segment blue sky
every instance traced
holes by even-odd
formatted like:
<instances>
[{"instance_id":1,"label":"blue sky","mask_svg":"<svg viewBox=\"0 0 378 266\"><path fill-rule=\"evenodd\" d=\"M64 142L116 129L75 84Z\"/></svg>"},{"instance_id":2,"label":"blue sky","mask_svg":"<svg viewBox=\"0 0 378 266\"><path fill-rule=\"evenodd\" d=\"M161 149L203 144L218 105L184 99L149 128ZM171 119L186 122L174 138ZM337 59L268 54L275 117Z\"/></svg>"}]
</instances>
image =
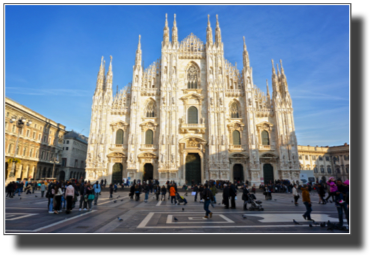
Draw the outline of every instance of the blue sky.
<instances>
[{"instance_id":1,"label":"blue sky","mask_svg":"<svg viewBox=\"0 0 378 266\"><path fill-rule=\"evenodd\" d=\"M345 142L349 143L349 6L306 6L290 5L286 6L264 5L235 6L38 6L5 6L6 48L5 53L6 96L66 126L67 130L75 130L89 136L92 98L95 88L101 56L105 57L107 68L109 61L109 55L113 56L113 89L115 93L117 84L121 89L132 80L132 74L139 33L142 37L142 49L144 64L146 68L160 57L165 16L167 12L170 30L173 24L173 13L177 18L179 42L191 33L206 41L207 14L210 14L211 23L215 34L215 15L218 14L224 45L225 58L233 64L237 62L238 70L242 68L243 35L245 36L253 72L254 83L264 91L267 78L271 89L271 58L277 63L282 59L293 103L295 126L299 145L341 145Z\"/></svg>"}]
</instances>

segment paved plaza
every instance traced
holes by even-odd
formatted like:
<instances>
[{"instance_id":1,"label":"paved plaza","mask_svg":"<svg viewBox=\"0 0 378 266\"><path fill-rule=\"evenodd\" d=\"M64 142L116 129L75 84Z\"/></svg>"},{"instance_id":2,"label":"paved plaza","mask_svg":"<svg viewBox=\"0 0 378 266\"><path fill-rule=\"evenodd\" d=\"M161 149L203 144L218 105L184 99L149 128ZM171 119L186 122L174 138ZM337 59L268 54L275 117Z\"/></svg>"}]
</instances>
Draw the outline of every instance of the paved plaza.
<instances>
[{"instance_id":1,"label":"paved plaza","mask_svg":"<svg viewBox=\"0 0 378 266\"><path fill-rule=\"evenodd\" d=\"M273 195L273 200L267 202L261 193L256 194L258 200L263 202L264 211L242 211L243 207L240 192L236 201L236 209L225 209L221 204L221 192L217 194L217 203L214 208L210 207L213 214L212 219L204 219L203 203L194 202L194 197L189 192L187 197L188 205L172 205L170 201L156 201L151 194L147 203L143 202L144 194L141 195L141 201L131 200L128 196L129 191L119 191L114 194L114 199L109 199L109 192L104 191L99 199L98 204L92 211L79 211L77 203L71 214L61 213L57 215L47 213L47 198L40 198L40 193L26 195L22 193L22 197L6 198L6 233L12 234L33 233L166 233L350 233L346 231L330 231L325 227L315 226L309 227L310 222L306 221L302 218L305 208L300 198L298 206L294 206L292 194L281 193ZM313 208L312 217L316 222L338 222L335 204L328 204L324 205L318 204L318 194L312 193ZM293 223L293 219L300 223L298 226ZM116 217L120 217L124 221L119 221Z\"/></svg>"}]
</instances>

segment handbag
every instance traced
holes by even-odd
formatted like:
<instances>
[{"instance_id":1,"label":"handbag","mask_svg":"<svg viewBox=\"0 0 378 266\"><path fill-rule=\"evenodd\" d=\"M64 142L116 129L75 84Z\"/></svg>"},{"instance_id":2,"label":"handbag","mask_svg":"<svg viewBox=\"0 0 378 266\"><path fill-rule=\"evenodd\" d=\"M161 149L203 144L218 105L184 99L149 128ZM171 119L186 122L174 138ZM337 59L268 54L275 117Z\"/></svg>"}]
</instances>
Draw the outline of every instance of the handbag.
<instances>
[{"instance_id":1,"label":"handbag","mask_svg":"<svg viewBox=\"0 0 378 266\"><path fill-rule=\"evenodd\" d=\"M94 200L95 196L94 194L89 194L88 199L89 200Z\"/></svg>"}]
</instances>

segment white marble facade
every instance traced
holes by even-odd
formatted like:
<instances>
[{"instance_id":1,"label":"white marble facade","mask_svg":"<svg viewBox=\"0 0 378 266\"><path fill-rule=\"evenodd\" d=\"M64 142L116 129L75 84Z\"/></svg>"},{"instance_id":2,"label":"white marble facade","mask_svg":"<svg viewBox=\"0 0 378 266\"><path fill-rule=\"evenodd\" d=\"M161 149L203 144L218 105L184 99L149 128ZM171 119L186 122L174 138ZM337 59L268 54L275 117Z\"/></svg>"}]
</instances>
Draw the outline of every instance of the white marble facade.
<instances>
[{"instance_id":1,"label":"white marble facade","mask_svg":"<svg viewBox=\"0 0 378 266\"><path fill-rule=\"evenodd\" d=\"M252 70L245 41L243 55L243 67L241 71L225 59L220 27L217 16L214 42L210 18L208 22L206 44L192 34L178 42L178 30L175 17L170 41L170 32L166 16L162 43L161 58L146 69L142 69L142 53L140 36L134 65L132 82L114 95L112 85L112 57L107 74L105 72L105 63L102 59L97 79L97 86L93 97L92 114L86 167L87 179L112 181L114 164L121 164L123 178L142 179L147 171L145 164L150 164L148 178L158 179L162 182L172 180L181 185L186 181L190 182L195 177L186 175L193 172L187 172L187 155L200 157L199 161L193 169L198 169L197 177L203 182L207 180L234 180L235 176L260 185L261 178L298 180L300 171L293 115L292 103L283 66L275 68L272 59L272 98L270 95L267 80L267 93L262 92L253 82ZM273 171L273 176L264 173L268 163Z\"/></svg>"}]
</instances>

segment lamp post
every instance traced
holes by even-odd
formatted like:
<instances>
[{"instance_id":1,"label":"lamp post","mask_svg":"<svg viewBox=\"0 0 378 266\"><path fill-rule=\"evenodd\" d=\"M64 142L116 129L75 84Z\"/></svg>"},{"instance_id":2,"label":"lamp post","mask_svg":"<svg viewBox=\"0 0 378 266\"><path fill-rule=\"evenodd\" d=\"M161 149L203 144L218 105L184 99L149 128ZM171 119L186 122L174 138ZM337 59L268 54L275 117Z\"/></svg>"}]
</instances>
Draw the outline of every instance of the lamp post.
<instances>
[{"instance_id":1,"label":"lamp post","mask_svg":"<svg viewBox=\"0 0 378 266\"><path fill-rule=\"evenodd\" d=\"M19 138L21 131L25 125L28 126L29 126L33 123L32 122L31 120L27 121L28 120L22 117L18 119L16 117L12 117L10 120L10 123L17 123L15 124L18 129L18 131L16 143L15 150L13 158L15 158L17 154L18 150L18 144ZM14 177L15 175L15 163L16 162L12 161L12 168L9 177Z\"/></svg>"}]
</instances>

